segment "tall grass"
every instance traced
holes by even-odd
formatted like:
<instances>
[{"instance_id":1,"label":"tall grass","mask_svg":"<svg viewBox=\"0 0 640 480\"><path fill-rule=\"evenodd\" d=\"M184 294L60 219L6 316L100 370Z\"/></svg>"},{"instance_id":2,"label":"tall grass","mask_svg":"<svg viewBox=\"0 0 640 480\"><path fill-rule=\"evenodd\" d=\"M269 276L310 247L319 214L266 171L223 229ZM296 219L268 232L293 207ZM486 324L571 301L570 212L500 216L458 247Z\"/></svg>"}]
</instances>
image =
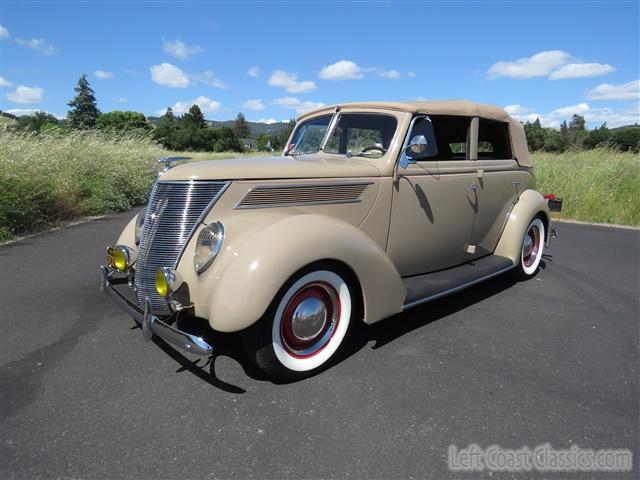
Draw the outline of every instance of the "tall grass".
<instances>
[{"instance_id":1,"label":"tall grass","mask_svg":"<svg viewBox=\"0 0 640 480\"><path fill-rule=\"evenodd\" d=\"M594 222L640 226L640 155L628 152L621 152L611 149L599 148L594 150L578 151L570 151L560 154L537 152L533 155L538 190L543 193L554 193L563 197L563 210L559 217Z\"/></svg>"},{"instance_id":2,"label":"tall grass","mask_svg":"<svg viewBox=\"0 0 640 480\"><path fill-rule=\"evenodd\" d=\"M0 125L0 241L42 229L56 223L87 215L97 215L124 210L145 203L157 171L156 159L166 155L185 155L178 152L168 152L148 137L134 136L115 136L93 131L65 133L54 131L37 134L15 132ZM551 192L564 196L563 217L589 221L640 225L640 155L604 149L588 151L567 152L562 154L536 153L534 157L538 188L542 193ZM243 155L228 153L188 153L195 161L211 158L226 158Z\"/></svg>"},{"instance_id":3,"label":"tall grass","mask_svg":"<svg viewBox=\"0 0 640 480\"><path fill-rule=\"evenodd\" d=\"M149 138L136 136L116 137L93 131L87 132L63 133L55 132L36 134L16 132L1 128L0 136L0 239L5 240L13 236L38 230L60 221L68 220L85 215L95 215L124 210L145 202L156 172L155 160L163 155L164 150Z\"/></svg>"}]
</instances>

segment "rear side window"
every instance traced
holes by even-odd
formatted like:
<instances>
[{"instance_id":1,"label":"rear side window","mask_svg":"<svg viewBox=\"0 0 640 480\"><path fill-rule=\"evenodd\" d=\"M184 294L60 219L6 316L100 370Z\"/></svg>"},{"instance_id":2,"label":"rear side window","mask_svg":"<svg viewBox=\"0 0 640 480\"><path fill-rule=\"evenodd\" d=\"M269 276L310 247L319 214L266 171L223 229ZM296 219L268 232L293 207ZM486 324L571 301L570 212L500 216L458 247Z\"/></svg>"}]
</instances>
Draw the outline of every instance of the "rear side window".
<instances>
[{"instance_id":1,"label":"rear side window","mask_svg":"<svg viewBox=\"0 0 640 480\"><path fill-rule=\"evenodd\" d=\"M488 120L480 118L479 121L478 144L478 159L509 159L513 158L510 145L508 124L503 122Z\"/></svg>"},{"instance_id":2,"label":"rear side window","mask_svg":"<svg viewBox=\"0 0 640 480\"><path fill-rule=\"evenodd\" d=\"M467 117L453 116L430 116L433 126L438 148L438 154L430 159L437 160L463 160L467 159L467 149L469 130L471 118Z\"/></svg>"}]
</instances>

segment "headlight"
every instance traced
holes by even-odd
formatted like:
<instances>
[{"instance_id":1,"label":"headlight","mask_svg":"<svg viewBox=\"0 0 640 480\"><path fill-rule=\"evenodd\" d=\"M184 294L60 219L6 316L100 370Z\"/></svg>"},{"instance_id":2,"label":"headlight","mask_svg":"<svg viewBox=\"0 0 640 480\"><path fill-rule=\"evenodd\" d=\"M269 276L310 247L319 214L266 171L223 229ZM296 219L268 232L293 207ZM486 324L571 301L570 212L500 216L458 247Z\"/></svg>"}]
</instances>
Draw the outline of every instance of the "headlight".
<instances>
[{"instance_id":1,"label":"headlight","mask_svg":"<svg viewBox=\"0 0 640 480\"><path fill-rule=\"evenodd\" d=\"M135 237L135 245L139 245L143 227L144 225L144 221L146 213L146 207L140 212L139 212L136 218Z\"/></svg>"},{"instance_id":2,"label":"headlight","mask_svg":"<svg viewBox=\"0 0 640 480\"><path fill-rule=\"evenodd\" d=\"M127 271L135 262L137 256L136 251L126 246L122 245L117 245L113 250L111 257L112 259L111 263L114 268L121 272Z\"/></svg>"},{"instance_id":3,"label":"headlight","mask_svg":"<svg viewBox=\"0 0 640 480\"><path fill-rule=\"evenodd\" d=\"M214 259L221 249L224 237L224 228L221 222L215 222L204 227L199 233L195 249L194 260L194 267L197 273L199 274L206 270L211 264Z\"/></svg>"}]
</instances>

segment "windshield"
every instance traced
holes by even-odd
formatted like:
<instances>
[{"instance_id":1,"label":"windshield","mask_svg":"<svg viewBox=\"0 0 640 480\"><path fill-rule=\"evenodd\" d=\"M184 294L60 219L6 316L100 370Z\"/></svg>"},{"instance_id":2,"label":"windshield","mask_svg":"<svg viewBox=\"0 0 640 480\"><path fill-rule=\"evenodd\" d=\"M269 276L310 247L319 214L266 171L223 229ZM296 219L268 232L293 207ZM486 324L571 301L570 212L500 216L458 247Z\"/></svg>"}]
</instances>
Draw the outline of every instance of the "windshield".
<instances>
[{"instance_id":1,"label":"windshield","mask_svg":"<svg viewBox=\"0 0 640 480\"><path fill-rule=\"evenodd\" d=\"M309 120L302 123L297 127L295 133L287 150L287 154L302 154L315 153L319 151L324 136L332 118L332 115L325 116Z\"/></svg>"},{"instance_id":2,"label":"windshield","mask_svg":"<svg viewBox=\"0 0 640 480\"><path fill-rule=\"evenodd\" d=\"M342 113L327 142L324 151L330 153L365 156L376 158L382 157L388 149L395 134L397 123L396 118L390 115L357 113Z\"/></svg>"}]
</instances>

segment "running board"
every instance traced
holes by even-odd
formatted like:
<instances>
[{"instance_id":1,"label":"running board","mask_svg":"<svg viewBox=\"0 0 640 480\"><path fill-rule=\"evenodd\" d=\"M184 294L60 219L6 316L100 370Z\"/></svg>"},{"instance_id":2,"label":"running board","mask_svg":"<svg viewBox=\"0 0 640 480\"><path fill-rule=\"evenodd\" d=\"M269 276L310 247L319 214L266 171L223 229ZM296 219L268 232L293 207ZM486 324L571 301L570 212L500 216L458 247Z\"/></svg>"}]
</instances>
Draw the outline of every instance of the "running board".
<instances>
[{"instance_id":1,"label":"running board","mask_svg":"<svg viewBox=\"0 0 640 480\"><path fill-rule=\"evenodd\" d=\"M403 311L426 302L457 292L475 284L508 271L515 266L509 258L495 255L490 255L485 257L448 269L421 275L403 278L403 282L407 292Z\"/></svg>"}]
</instances>

